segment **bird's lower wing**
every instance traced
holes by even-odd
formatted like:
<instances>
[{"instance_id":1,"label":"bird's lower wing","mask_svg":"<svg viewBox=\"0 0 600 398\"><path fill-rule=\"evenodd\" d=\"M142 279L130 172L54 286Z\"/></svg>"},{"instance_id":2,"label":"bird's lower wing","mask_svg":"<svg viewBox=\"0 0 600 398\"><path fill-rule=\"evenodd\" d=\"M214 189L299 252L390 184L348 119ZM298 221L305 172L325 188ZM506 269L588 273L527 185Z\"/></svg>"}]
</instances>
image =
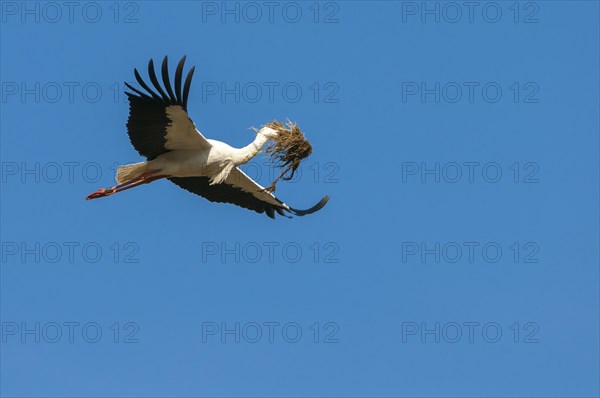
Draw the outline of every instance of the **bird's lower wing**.
<instances>
[{"instance_id":1,"label":"bird's lower wing","mask_svg":"<svg viewBox=\"0 0 600 398\"><path fill-rule=\"evenodd\" d=\"M231 203L241 207L255 211L259 213L266 213L270 218L275 218L275 213L285 216L284 211L300 216L312 213L321 209L327 202L329 197L324 197L321 201L311 208L307 210L298 210L290 207L278 199L253 180L237 167L232 170L224 183L211 185L208 177L171 177L169 180L182 188L207 199L214 202L218 202Z\"/></svg>"}]
</instances>

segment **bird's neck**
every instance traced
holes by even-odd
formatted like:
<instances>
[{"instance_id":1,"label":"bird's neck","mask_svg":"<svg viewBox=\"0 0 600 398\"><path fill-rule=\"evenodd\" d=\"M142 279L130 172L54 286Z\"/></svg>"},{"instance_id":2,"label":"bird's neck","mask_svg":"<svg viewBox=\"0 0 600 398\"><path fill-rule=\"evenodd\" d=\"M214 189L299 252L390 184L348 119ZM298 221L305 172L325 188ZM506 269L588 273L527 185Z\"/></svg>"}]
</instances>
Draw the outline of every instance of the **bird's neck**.
<instances>
[{"instance_id":1,"label":"bird's neck","mask_svg":"<svg viewBox=\"0 0 600 398\"><path fill-rule=\"evenodd\" d=\"M259 132L253 142L246 146L240 149L240 163L238 164L243 164L247 162L255 156L256 156L261 149L269 140L269 138Z\"/></svg>"}]
</instances>

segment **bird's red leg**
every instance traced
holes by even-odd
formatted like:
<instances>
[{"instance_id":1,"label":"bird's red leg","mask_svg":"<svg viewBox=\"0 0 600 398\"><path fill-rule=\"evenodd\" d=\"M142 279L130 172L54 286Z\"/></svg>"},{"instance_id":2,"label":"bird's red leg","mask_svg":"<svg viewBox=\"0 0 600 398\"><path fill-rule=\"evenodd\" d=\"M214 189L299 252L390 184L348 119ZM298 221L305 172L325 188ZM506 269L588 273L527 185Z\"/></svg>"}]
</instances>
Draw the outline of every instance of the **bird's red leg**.
<instances>
[{"instance_id":1,"label":"bird's red leg","mask_svg":"<svg viewBox=\"0 0 600 398\"><path fill-rule=\"evenodd\" d=\"M153 176L140 180L128 185L122 187L118 187L115 191L109 194L121 192L129 189L132 188L155 181L159 179L165 178L169 176L166 175L160 175L156 176Z\"/></svg>"},{"instance_id":2,"label":"bird's red leg","mask_svg":"<svg viewBox=\"0 0 600 398\"><path fill-rule=\"evenodd\" d=\"M109 188L103 188L96 191L86 197L86 201L87 200L108 196L113 194L119 192L135 187L139 185L151 182L157 180L157 179L167 177L165 176L152 176L157 173L161 170L152 170L141 175L133 179Z\"/></svg>"}]
</instances>

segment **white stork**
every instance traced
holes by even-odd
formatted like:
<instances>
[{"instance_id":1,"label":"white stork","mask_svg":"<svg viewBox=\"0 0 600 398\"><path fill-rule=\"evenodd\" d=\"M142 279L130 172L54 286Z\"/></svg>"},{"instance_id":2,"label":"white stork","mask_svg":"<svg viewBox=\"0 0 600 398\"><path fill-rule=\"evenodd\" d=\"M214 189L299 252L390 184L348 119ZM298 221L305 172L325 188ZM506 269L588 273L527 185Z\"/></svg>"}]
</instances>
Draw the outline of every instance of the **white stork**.
<instances>
[{"instance_id":1,"label":"white stork","mask_svg":"<svg viewBox=\"0 0 600 398\"><path fill-rule=\"evenodd\" d=\"M328 195L308 210L294 209L278 199L270 192L249 177L238 167L253 158L269 140L277 136L278 132L268 127L259 130L254 141L243 148L235 148L223 142L205 138L197 129L187 113L187 101L195 66L188 73L182 90L182 78L185 56L180 61L175 72L174 91L171 86L168 71L168 61L166 55L161 66L164 91L157 78L152 59L148 63L148 74L156 92L145 83L135 68L134 73L138 83L146 92L141 91L126 83L127 88L134 93L126 92L131 106L127 125L128 135L133 146L147 161L118 167L116 177L117 185L110 188L101 189L87 196L87 200L111 195L159 179L166 178L180 187L214 202L225 202L234 204L275 218L275 213L289 217L284 212L299 216L313 213L321 209L329 199Z\"/></svg>"}]
</instances>

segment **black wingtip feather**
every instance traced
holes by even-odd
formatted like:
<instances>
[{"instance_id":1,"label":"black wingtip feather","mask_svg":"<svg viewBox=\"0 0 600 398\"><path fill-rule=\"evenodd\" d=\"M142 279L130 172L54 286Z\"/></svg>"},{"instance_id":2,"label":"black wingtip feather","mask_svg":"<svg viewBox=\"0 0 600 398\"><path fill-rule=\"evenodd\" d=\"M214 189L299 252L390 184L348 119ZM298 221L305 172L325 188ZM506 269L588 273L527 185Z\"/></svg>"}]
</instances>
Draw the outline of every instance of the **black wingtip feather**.
<instances>
[{"instance_id":1,"label":"black wingtip feather","mask_svg":"<svg viewBox=\"0 0 600 398\"><path fill-rule=\"evenodd\" d=\"M171 86L169 78L168 69L168 58L166 55L162 63L162 76L163 82L168 93L170 98L171 103L175 103L176 102L176 98Z\"/></svg>"},{"instance_id":2,"label":"black wingtip feather","mask_svg":"<svg viewBox=\"0 0 600 398\"><path fill-rule=\"evenodd\" d=\"M296 215L298 216L302 216L314 213L314 212L318 211L324 207L329 200L331 198L328 196L324 196L317 204L310 208L305 210L301 210L295 209L290 207L291 212Z\"/></svg>"},{"instance_id":3,"label":"black wingtip feather","mask_svg":"<svg viewBox=\"0 0 600 398\"><path fill-rule=\"evenodd\" d=\"M169 103L170 101L169 97L166 94L159 83L156 74L152 58L149 62L148 69L148 74L152 83L161 96L163 100L165 103Z\"/></svg>"},{"instance_id":4,"label":"black wingtip feather","mask_svg":"<svg viewBox=\"0 0 600 398\"><path fill-rule=\"evenodd\" d=\"M146 100L152 100L152 97L151 97L137 89L132 86L126 82L124 82L125 86L130 90L132 91L140 97ZM134 95L134 94L126 92L127 95Z\"/></svg>"},{"instance_id":5,"label":"black wingtip feather","mask_svg":"<svg viewBox=\"0 0 600 398\"><path fill-rule=\"evenodd\" d=\"M275 210L274 212L273 208L267 208L265 209L266 213L270 218L275 219Z\"/></svg>"},{"instance_id":6,"label":"black wingtip feather","mask_svg":"<svg viewBox=\"0 0 600 398\"><path fill-rule=\"evenodd\" d=\"M284 213L283 209L278 207L276 207L275 210L278 214L287 218L292 218L292 217Z\"/></svg>"},{"instance_id":7,"label":"black wingtip feather","mask_svg":"<svg viewBox=\"0 0 600 398\"><path fill-rule=\"evenodd\" d=\"M162 102L162 98L159 96L153 91L150 88L144 81L141 77L137 69L134 69L134 74L137 81L140 85L143 88L155 99L161 100ZM152 61L153 60L149 61L152 62Z\"/></svg>"},{"instance_id":8,"label":"black wingtip feather","mask_svg":"<svg viewBox=\"0 0 600 398\"><path fill-rule=\"evenodd\" d=\"M183 106L184 110L187 110L187 105L189 93L191 85L192 78L195 70L195 66L194 66L189 71L184 84L183 97Z\"/></svg>"},{"instance_id":9,"label":"black wingtip feather","mask_svg":"<svg viewBox=\"0 0 600 398\"><path fill-rule=\"evenodd\" d=\"M180 61L177 67L175 75L175 88L177 101L178 103L182 103L182 91L181 93L182 87L181 88L182 75L183 69L186 58L185 54Z\"/></svg>"}]
</instances>

